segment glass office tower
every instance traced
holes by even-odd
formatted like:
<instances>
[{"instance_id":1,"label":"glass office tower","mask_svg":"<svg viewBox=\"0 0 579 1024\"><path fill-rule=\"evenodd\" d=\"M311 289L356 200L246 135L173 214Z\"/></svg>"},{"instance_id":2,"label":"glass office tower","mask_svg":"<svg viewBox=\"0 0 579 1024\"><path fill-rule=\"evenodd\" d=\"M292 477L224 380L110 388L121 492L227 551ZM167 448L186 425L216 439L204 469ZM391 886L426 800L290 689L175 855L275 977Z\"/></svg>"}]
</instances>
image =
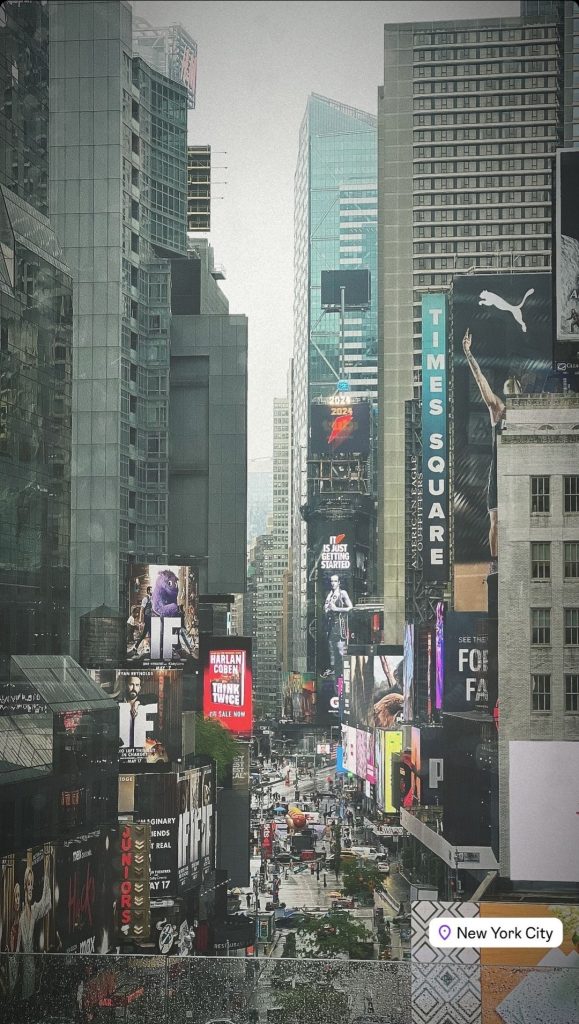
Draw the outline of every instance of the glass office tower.
<instances>
[{"instance_id":1,"label":"glass office tower","mask_svg":"<svg viewBox=\"0 0 579 1024\"><path fill-rule=\"evenodd\" d=\"M0 678L6 678L10 654L56 654L68 651L69 603L72 311L72 283L59 244L46 217L48 173L48 69L46 43L48 19L46 5L34 2L29 4L5 3L0 9L0 186Z\"/></svg>"},{"instance_id":2,"label":"glass office tower","mask_svg":"<svg viewBox=\"0 0 579 1024\"><path fill-rule=\"evenodd\" d=\"M350 269L370 269L373 298L369 311L345 314L345 368L353 396L375 398L377 394L377 331L375 289L377 257L376 117L313 93L309 100L301 128L295 181L294 332L294 378L293 401L294 433L292 473L292 522L294 671L306 671L307 590L306 569L306 530L299 511L307 499L307 469L309 409L312 399L333 394L340 374L340 314L324 314L320 304L321 270Z\"/></svg>"}]
</instances>

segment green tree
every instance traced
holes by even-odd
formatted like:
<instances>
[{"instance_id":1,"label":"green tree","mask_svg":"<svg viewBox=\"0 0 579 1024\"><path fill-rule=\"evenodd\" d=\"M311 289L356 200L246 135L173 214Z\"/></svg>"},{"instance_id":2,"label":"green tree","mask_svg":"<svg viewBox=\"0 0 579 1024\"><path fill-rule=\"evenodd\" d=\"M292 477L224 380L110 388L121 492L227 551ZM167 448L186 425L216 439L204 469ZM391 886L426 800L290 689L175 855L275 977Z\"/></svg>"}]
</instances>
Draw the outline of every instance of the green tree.
<instances>
[{"instance_id":1,"label":"green tree","mask_svg":"<svg viewBox=\"0 0 579 1024\"><path fill-rule=\"evenodd\" d=\"M344 891L346 895L372 900L375 890L383 887L383 876L376 866L370 862L366 862L357 858L344 866L342 878Z\"/></svg>"},{"instance_id":2,"label":"green tree","mask_svg":"<svg viewBox=\"0 0 579 1024\"><path fill-rule=\"evenodd\" d=\"M282 958L296 958L297 954L296 949L296 936L294 932L290 931L286 936L282 956Z\"/></svg>"},{"instance_id":3,"label":"green tree","mask_svg":"<svg viewBox=\"0 0 579 1024\"><path fill-rule=\"evenodd\" d=\"M216 720L205 719L201 716L196 716L195 725L195 753L213 758L216 763L217 783L223 785L227 780L230 767L234 759L240 751L239 745L230 732L226 729Z\"/></svg>"},{"instance_id":4,"label":"green tree","mask_svg":"<svg viewBox=\"0 0 579 1024\"><path fill-rule=\"evenodd\" d=\"M298 931L301 942L300 955L316 959L330 958L339 953L347 953L351 960L372 959L372 941L363 925L356 923L345 911L332 911L322 917L310 918L304 921Z\"/></svg>"}]
</instances>

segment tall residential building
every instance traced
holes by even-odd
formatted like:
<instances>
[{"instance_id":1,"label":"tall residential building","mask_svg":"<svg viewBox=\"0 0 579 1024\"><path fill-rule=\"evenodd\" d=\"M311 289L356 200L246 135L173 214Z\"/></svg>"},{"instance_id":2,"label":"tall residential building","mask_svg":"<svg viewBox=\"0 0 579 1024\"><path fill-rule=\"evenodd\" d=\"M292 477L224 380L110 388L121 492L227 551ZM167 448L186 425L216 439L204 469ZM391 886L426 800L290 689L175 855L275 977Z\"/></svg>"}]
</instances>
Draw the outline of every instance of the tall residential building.
<instances>
[{"instance_id":1,"label":"tall residential building","mask_svg":"<svg viewBox=\"0 0 579 1024\"><path fill-rule=\"evenodd\" d=\"M507 428L500 439L498 456L499 534L499 618L498 623L500 860L501 874L516 883L578 883L579 873L576 852L565 838L576 830L576 808L563 781L578 779L579 763L579 396L542 395L509 399ZM535 829L534 816L537 805L542 807L541 829Z\"/></svg>"},{"instance_id":2,"label":"tall residential building","mask_svg":"<svg viewBox=\"0 0 579 1024\"><path fill-rule=\"evenodd\" d=\"M126 3L51 2L50 7L50 213L74 279L73 458L71 582L71 637L73 654L79 616L103 603L113 608L122 607L127 561L152 561L167 551L168 426L171 256L186 255L187 89L153 70L133 52L130 6Z\"/></svg>"},{"instance_id":3,"label":"tall residential building","mask_svg":"<svg viewBox=\"0 0 579 1024\"><path fill-rule=\"evenodd\" d=\"M189 109L194 109L196 100L197 56L198 55L197 44L179 23L168 26L153 26L143 17L133 17L133 48L153 70L175 82L179 82L187 88L187 104Z\"/></svg>"},{"instance_id":4,"label":"tall residential building","mask_svg":"<svg viewBox=\"0 0 579 1024\"><path fill-rule=\"evenodd\" d=\"M385 642L402 642L404 618L404 429L405 401L420 394L421 296L430 290L445 291L456 273L482 267L504 272L550 268L551 234L551 163L556 146L563 143L562 88L563 54L561 4L550 3L526 18L385 25L384 85L379 94L378 138L379 194L379 411L381 419L379 442L379 588L384 594Z\"/></svg>"},{"instance_id":5,"label":"tall residential building","mask_svg":"<svg viewBox=\"0 0 579 1024\"><path fill-rule=\"evenodd\" d=\"M10 654L60 654L68 652L69 611L72 348L72 281L53 228L47 218L48 160L48 10L44 3L4 3L0 8L0 282L0 679L6 679Z\"/></svg>"},{"instance_id":6,"label":"tall residential building","mask_svg":"<svg viewBox=\"0 0 579 1024\"><path fill-rule=\"evenodd\" d=\"M322 270L370 269L374 299L368 312L345 313L345 368L353 396L376 398L377 390L376 268L377 264L376 119L373 115L315 94L310 95L301 128L295 182L294 246L294 352L292 418L292 521L293 629L294 643L292 668L298 672L307 670L307 546L306 525L299 512L307 500L307 472L310 404L314 398L332 396L340 375L340 314L324 312L321 306L321 274Z\"/></svg>"}]
</instances>

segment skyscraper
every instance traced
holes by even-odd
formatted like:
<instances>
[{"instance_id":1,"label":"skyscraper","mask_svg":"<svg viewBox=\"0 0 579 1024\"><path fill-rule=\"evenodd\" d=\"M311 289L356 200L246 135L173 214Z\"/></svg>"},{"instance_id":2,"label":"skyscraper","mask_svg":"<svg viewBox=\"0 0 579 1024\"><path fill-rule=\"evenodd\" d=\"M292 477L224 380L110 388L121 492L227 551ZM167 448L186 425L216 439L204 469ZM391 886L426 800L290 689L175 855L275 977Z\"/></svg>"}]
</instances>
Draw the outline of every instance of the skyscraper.
<instances>
[{"instance_id":1,"label":"skyscraper","mask_svg":"<svg viewBox=\"0 0 579 1024\"><path fill-rule=\"evenodd\" d=\"M0 678L5 678L10 654L59 654L68 651L69 617L69 590L72 333L72 281L59 244L47 217L48 159L48 64L46 48L49 15L45 4L34 2L28 4L6 3L0 9L0 171Z\"/></svg>"},{"instance_id":2,"label":"skyscraper","mask_svg":"<svg viewBox=\"0 0 579 1024\"><path fill-rule=\"evenodd\" d=\"M294 269L294 352L292 417L292 540L294 671L306 671L307 591L306 525L299 512L307 500L307 477L309 408L313 399L333 395L340 375L340 322L338 313L325 314L320 301L321 271L342 269L369 269L375 285L376 271L376 118L370 114L315 94L310 97L301 127L295 182ZM353 396L375 398L377 393L376 376L377 354L376 305L374 300L366 313L345 313L345 368Z\"/></svg>"},{"instance_id":3,"label":"skyscraper","mask_svg":"<svg viewBox=\"0 0 579 1024\"><path fill-rule=\"evenodd\" d=\"M50 3L50 211L74 278L73 459L71 585L72 652L79 615L103 603L116 609L122 596L127 562L131 559L152 560L167 550L167 487L170 306L170 256L186 255L187 163L187 88L155 71L132 52L131 7L126 3Z\"/></svg>"},{"instance_id":4,"label":"skyscraper","mask_svg":"<svg viewBox=\"0 0 579 1024\"><path fill-rule=\"evenodd\" d=\"M378 451L379 473L379 588L384 594L385 642L402 642L404 614L404 401L420 395L421 322L419 301L423 292L447 290L454 274L472 267L511 272L549 269L551 256L551 163L554 149L564 141L561 95L563 62L561 4L545 4L531 17L477 21L410 23L385 26L384 85L379 94L378 138L379 192L379 406L381 422Z\"/></svg>"}]
</instances>

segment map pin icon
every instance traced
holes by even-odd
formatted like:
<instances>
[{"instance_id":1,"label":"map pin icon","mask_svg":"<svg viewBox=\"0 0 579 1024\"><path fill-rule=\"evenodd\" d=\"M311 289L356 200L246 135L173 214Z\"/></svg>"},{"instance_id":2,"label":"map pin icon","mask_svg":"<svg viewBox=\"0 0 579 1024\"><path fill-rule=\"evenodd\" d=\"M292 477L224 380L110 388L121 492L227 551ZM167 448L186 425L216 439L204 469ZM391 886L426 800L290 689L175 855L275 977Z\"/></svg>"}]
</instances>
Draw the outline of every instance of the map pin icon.
<instances>
[{"instance_id":1,"label":"map pin icon","mask_svg":"<svg viewBox=\"0 0 579 1024\"><path fill-rule=\"evenodd\" d=\"M439 927L439 933L440 937L444 940L448 939L451 933L451 929L449 925L444 924Z\"/></svg>"}]
</instances>

